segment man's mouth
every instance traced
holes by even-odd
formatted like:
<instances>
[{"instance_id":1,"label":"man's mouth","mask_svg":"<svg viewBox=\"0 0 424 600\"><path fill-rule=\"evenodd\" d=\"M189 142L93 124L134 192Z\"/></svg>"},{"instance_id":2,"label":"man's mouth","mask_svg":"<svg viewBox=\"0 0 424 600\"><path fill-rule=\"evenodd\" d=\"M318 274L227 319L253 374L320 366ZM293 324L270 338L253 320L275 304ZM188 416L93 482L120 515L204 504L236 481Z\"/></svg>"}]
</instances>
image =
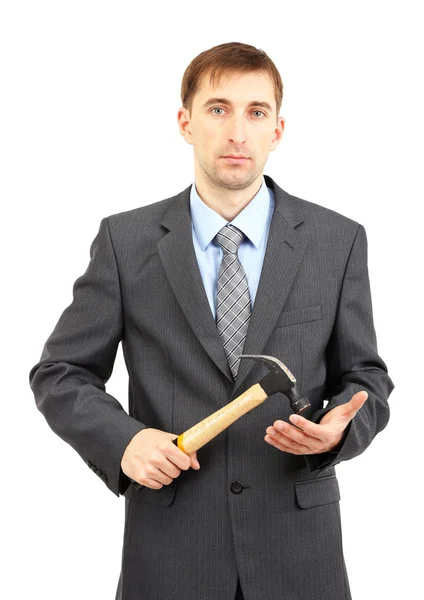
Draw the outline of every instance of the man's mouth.
<instances>
[{"instance_id":1,"label":"man's mouth","mask_svg":"<svg viewBox=\"0 0 424 600\"><path fill-rule=\"evenodd\" d=\"M246 162L250 159L249 158L243 155L229 155L221 157L223 158L223 159L232 164L241 164Z\"/></svg>"}]
</instances>

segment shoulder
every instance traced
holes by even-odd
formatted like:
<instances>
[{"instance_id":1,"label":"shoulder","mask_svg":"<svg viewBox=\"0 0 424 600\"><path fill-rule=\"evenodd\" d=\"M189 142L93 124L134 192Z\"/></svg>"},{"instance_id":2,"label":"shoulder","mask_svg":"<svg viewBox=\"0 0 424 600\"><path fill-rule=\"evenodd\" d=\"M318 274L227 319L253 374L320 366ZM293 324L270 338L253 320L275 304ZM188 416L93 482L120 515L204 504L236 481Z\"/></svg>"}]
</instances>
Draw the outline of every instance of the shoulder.
<instances>
[{"instance_id":1,"label":"shoulder","mask_svg":"<svg viewBox=\"0 0 424 600\"><path fill-rule=\"evenodd\" d=\"M312 201L296 197L301 206L306 217L321 225L327 224L330 226L338 228L345 228L356 231L360 225L360 223L354 219L333 209L327 207Z\"/></svg>"},{"instance_id":2,"label":"shoulder","mask_svg":"<svg viewBox=\"0 0 424 600\"><path fill-rule=\"evenodd\" d=\"M271 182L275 197L276 206L281 214L301 236L306 235L310 252L315 253L327 260L346 260L349 255L356 239L366 239L364 227L355 219L348 215L318 203L310 199L306 199L283 190L273 179Z\"/></svg>"},{"instance_id":3,"label":"shoulder","mask_svg":"<svg viewBox=\"0 0 424 600\"><path fill-rule=\"evenodd\" d=\"M179 207L184 206L184 202L177 202L182 198L186 198L187 194L187 189L178 194L143 206L109 215L103 219L107 224L113 243L118 247L127 247L142 244L149 248L151 244L155 244L163 237L166 232L166 219L167 213L175 213L175 206Z\"/></svg>"},{"instance_id":4,"label":"shoulder","mask_svg":"<svg viewBox=\"0 0 424 600\"><path fill-rule=\"evenodd\" d=\"M146 229L154 225L158 226L161 220L174 198L174 196L161 200L157 201L147 205L124 211L108 215L105 219L108 221L109 227L115 231L123 233L123 231L141 228Z\"/></svg>"},{"instance_id":5,"label":"shoulder","mask_svg":"<svg viewBox=\"0 0 424 600\"><path fill-rule=\"evenodd\" d=\"M279 186L276 181L267 175L265 175L267 185L273 189L276 205L281 214L295 227L302 222L311 233L314 231L318 234L326 234L331 232L335 234L348 235L355 234L361 226L359 222L347 215L311 200L299 196L288 192Z\"/></svg>"},{"instance_id":6,"label":"shoulder","mask_svg":"<svg viewBox=\"0 0 424 600\"><path fill-rule=\"evenodd\" d=\"M321 243L331 242L331 240L337 240L341 243L351 245L355 239L359 231L364 230L363 225L353 218L335 210L315 202L284 192L289 201L296 207L296 212L302 216L304 225L309 233Z\"/></svg>"}]
</instances>

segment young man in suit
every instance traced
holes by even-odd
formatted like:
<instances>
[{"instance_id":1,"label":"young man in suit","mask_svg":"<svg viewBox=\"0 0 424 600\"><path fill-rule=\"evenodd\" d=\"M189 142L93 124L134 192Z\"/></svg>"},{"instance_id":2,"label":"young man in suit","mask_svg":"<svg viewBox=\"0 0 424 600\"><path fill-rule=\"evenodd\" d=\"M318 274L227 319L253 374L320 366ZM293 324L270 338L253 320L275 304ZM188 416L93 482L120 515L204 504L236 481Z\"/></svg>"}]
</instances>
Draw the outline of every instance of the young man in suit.
<instances>
[{"instance_id":1,"label":"young man in suit","mask_svg":"<svg viewBox=\"0 0 424 600\"><path fill-rule=\"evenodd\" d=\"M185 141L194 147L195 183L174 197L104 218L91 248L91 260L85 273L75 282L73 302L64 311L29 376L37 405L54 431L69 443L115 494L126 496L125 528L121 572L116 597L123 600L142 599L231 600L235 598L280 600L345 599L351 598L343 555L336 464L361 454L389 420L388 396L395 387L377 350L367 266L367 245L364 227L343 215L286 193L263 171L269 154L281 142L285 120L279 116L283 89L278 69L263 51L238 42L213 47L193 59L183 76L178 124ZM263 365L239 358L241 353L272 355L282 360L294 374L312 406L300 416L293 415L283 394L276 393L196 452L186 456L171 440L256 384L267 371ZM129 376L129 414L105 389L121 341Z\"/></svg>"}]
</instances>

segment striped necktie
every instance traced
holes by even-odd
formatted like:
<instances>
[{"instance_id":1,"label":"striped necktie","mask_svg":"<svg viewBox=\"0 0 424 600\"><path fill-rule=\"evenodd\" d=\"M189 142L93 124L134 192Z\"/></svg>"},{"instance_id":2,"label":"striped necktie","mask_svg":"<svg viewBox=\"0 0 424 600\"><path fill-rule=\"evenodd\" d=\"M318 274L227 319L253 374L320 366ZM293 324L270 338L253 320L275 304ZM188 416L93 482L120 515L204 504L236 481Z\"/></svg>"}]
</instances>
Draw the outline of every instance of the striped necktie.
<instances>
[{"instance_id":1,"label":"striped necktie","mask_svg":"<svg viewBox=\"0 0 424 600\"><path fill-rule=\"evenodd\" d=\"M232 374L235 380L238 371L239 363L239 357L242 352L251 313L251 304L248 284L245 272L238 258L238 250L241 242L244 238L244 234L233 225L227 224L218 233L215 238L223 251L223 256L219 271L217 289L216 324L221 337Z\"/></svg>"}]
</instances>

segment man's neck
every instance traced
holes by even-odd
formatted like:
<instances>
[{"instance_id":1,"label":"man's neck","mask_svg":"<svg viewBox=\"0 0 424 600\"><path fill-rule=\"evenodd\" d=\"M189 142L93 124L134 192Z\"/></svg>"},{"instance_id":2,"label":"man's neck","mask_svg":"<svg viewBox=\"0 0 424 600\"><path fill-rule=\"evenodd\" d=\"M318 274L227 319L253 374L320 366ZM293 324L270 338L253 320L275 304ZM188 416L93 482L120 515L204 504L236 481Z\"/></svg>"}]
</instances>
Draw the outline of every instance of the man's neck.
<instances>
[{"instance_id":1,"label":"man's neck","mask_svg":"<svg viewBox=\"0 0 424 600\"><path fill-rule=\"evenodd\" d=\"M251 185L246 188L237 190L233 190L209 184L202 180L198 180L196 176L196 191L203 202L226 220L230 222L245 208L256 195L261 187L263 179L262 173Z\"/></svg>"}]
</instances>

